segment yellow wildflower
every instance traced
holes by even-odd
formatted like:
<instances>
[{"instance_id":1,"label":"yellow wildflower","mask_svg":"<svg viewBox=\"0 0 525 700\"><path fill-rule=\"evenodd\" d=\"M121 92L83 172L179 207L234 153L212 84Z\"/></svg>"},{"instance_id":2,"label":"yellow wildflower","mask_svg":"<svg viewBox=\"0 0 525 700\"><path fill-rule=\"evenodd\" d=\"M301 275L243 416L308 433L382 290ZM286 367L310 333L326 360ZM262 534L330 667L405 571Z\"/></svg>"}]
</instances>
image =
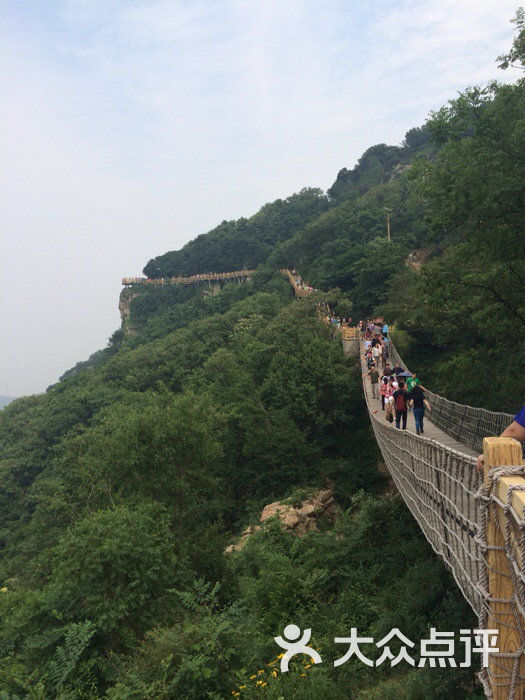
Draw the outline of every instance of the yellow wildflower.
<instances>
[{"instance_id":1,"label":"yellow wildflower","mask_svg":"<svg viewBox=\"0 0 525 700\"><path fill-rule=\"evenodd\" d=\"M311 664L308 664L304 665L304 668L307 669L311 668Z\"/></svg>"},{"instance_id":2,"label":"yellow wildflower","mask_svg":"<svg viewBox=\"0 0 525 700\"><path fill-rule=\"evenodd\" d=\"M277 671L273 670L271 675L275 678L276 676L277 678Z\"/></svg>"},{"instance_id":3,"label":"yellow wildflower","mask_svg":"<svg viewBox=\"0 0 525 700\"><path fill-rule=\"evenodd\" d=\"M283 657L284 655L284 653L280 653L282 654L279 654L277 658L279 659Z\"/></svg>"},{"instance_id":4,"label":"yellow wildflower","mask_svg":"<svg viewBox=\"0 0 525 700\"><path fill-rule=\"evenodd\" d=\"M258 675L263 674L265 672L264 669L262 669L258 671Z\"/></svg>"},{"instance_id":5,"label":"yellow wildflower","mask_svg":"<svg viewBox=\"0 0 525 700\"><path fill-rule=\"evenodd\" d=\"M256 674L253 675L252 676L251 674L250 679L254 679L256 678Z\"/></svg>"},{"instance_id":6,"label":"yellow wildflower","mask_svg":"<svg viewBox=\"0 0 525 700\"><path fill-rule=\"evenodd\" d=\"M261 684L261 687L263 687L267 685L267 683L265 682Z\"/></svg>"},{"instance_id":7,"label":"yellow wildflower","mask_svg":"<svg viewBox=\"0 0 525 700\"><path fill-rule=\"evenodd\" d=\"M4 593L8 591L8 588L4 586L5 587L0 588L0 592Z\"/></svg>"},{"instance_id":8,"label":"yellow wildflower","mask_svg":"<svg viewBox=\"0 0 525 700\"><path fill-rule=\"evenodd\" d=\"M262 685L263 681L262 680L258 680L256 684L257 685Z\"/></svg>"},{"instance_id":9,"label":"yellow wildflower","mask_svg":"<svg viewBox=\"0 0 525 700\"><path fill-rule=\"evenodd\" d=\"M300 674L301 677L305 677L308 675L305 673Z\"/></svg>"},{"instance_id":10,"label":"yellow wildflower","mask_svg":"<svg viewBox=\"0 0 525 700\"><path fill-rule=\"evenodd\" d=\"M245 689L247 686L244 684L239 686L239 690Z\"/></svg>"}]
</instances>

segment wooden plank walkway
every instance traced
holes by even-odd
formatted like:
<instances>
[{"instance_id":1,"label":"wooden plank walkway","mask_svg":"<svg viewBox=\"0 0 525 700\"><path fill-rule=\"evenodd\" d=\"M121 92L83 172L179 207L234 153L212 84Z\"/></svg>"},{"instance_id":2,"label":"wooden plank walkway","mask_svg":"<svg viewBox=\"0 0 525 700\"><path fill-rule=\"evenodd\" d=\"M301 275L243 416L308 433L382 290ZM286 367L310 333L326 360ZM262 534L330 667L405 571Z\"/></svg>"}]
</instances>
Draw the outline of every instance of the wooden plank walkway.
<instances>
[{"instance_id":1,"label":"wooden plank walkway","mask_svg":"<svg viewBox=\"0 0 525 700\"><path fill-rule=\"evenodd\" d=\"M470 456L477 456L476 452L463 444L456 441L434 425L431 420L432 414L427 410L425 411L424 426L424 437L435 440L441 444L463 454ZM383 422L394 430L396 430L395 423L390 424L385 420L380 397L377 400L372 397L370 381L369 378L365 378L364 385L366 393L366 398L371 412L379 418L383 413ZM407 430L415 434L415 422L412 410L408 410ZM364 357L364 343L361 342L360 360L363 374L369 371Z\"/></svg>"}]
</instances>

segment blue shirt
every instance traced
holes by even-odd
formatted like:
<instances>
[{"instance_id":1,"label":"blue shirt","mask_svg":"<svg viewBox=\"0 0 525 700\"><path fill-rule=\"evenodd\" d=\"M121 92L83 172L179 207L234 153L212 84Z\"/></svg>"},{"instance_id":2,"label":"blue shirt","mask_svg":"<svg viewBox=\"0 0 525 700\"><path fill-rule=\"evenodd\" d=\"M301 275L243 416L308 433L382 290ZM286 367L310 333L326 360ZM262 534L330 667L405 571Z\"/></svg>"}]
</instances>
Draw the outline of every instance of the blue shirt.
<instances>
[{"instance_id":1,"label":"blue shirt","mask_svg":"<svg viewBox=\"0 0 525 700\"><path fill-rule=\"evenodd\" d=\"M522 406L518 413L515 415L514 420L516 422L520 425L525 428L525 405L523 406Z\"/></svg>"}]
</instances>

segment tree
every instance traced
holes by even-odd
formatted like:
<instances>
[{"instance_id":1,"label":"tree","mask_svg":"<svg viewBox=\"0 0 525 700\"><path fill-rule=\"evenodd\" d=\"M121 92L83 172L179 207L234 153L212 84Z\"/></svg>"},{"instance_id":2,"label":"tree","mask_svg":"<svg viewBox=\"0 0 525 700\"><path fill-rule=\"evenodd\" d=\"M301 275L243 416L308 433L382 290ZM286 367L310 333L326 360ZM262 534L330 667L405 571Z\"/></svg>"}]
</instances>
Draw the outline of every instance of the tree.
<instances>
[{"instance_id":1,"label":"tree","mask_svg":"<svg viewBox=\"0 0 525 700\"><path fill-rule=\"evenodd\" d=\"M518 34L514 39L512 47L507 54L504 54L498 57L499 64L497 65L504 70L510 67L525 69L525 11L523 7L520 7L517 11L515 17L512 21L518 28Z\"/></svg>"}]
</instances>

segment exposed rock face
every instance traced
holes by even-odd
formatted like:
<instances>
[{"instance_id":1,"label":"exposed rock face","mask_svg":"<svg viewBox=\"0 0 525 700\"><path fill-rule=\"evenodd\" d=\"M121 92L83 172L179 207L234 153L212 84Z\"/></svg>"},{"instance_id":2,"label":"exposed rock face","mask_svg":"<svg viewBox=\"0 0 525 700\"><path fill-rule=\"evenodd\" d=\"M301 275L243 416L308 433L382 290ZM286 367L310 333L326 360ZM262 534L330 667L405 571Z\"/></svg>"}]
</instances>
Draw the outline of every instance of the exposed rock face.
<instances>
[{"instance_id":1,"label":"exposed rock face","mask_svg":"<svg viewBox=\"0 0 525 700\"><path fill-rule=\"evenodd\" d=\"M393 169L390 174L388 182L392 182L398 176L412 167L413 166L409 163L405 164L398 163Z\"/></svg>"},{"instance_id":2,"label":"exposed rock face","mask_svg":"<svg viewBox=\"0 0 525 700\"><path fill-rule=\"evenodd\" d=\"M132 300L141 294L138 292L134 292L132 288L124 288L121 292L119 299L119 310L122 321L122 330L129 335L136 331L131 327L129 322L130 314L130 305Z\"/></svg>"},{"instance_id":3,"label":"exposed rock face","mask_svg":"<svg viewBox=\"0 0 525 700\"><path fill-rule=\"evenodd\" d=\"M298 506L277 501L269 504L263 509L260 519L261 524L250 526L243 532L239 541L227 547L225 551L229 553L240 551L244 546L249 537L259 530L270 519L276 517L284 530L292 532L298 536L302 536L309 532L318 531L317 522L321 516L334 520L339 510L331 489L327 488L316 491Z\"/></svg>"}]
</instances>

